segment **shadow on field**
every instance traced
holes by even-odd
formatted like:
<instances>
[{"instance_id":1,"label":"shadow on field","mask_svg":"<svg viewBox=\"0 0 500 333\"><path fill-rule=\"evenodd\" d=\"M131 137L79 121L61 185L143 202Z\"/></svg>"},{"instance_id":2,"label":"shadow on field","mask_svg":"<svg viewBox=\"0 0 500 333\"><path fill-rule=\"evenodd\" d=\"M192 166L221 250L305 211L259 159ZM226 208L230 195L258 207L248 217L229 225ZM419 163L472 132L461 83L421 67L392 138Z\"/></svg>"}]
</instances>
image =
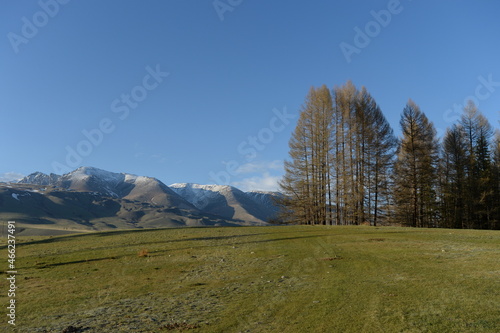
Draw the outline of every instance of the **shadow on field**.
<instances>
[{"instance_id":1,"label":"shadow on field","mask_svg":"<svg viewBox=\"0 0 500 333\"><path fill-rule=\"evenodd\" d=\"M94 236L97 234L95 233L84 233L82 234L76 234L65 236L50 236L49 235L47 239L39 240L35 240L24 242L18 242L16 245L19 247L26 245L41 244L46 244L65 241L65 240L69 240L79 238L85 237ZM0 246L0 249L6 248L8 246Z\"/></svg>"},{"instance_id":2,"label":"shadow on field","mask_svg":"<svg viewBox=\"0 0 500 333\"><path fill-rule=\"evenodd\" d=\"M191 238L179 239L167 241L165 242L173 242L192 241L200 241L221 240L225 240L235 238L240 238L253 236L257 236L270 234L272 233L256 233L252 234L234 235L223 236L219 236L201 237Z\"/></svg>"},{"instance_id":3,"label":"shadow on field","mask_svg":"<svg viewBox=\"0 0 500 333\"><path fill-rule=\"evenodd\" d=\"M92 232L80 234L75 234L64 236L49 236L49 238L41 240L34 240L26 242L18 242L18 246L38 244L45 244L87 237L103 237L114 236L132 233L159 232L160 231L182 229L186 229L186 226L181 228L169 228L147 229L132 229L115 231ZM241 237L257 236L260 235L273 234L269 232L263 233L256 233L239 235L219 236L188 238L159 241L148 243L142 243L145 244L190 241L226 239ZM208 229L214 227L189 227L193 229ZM2 245L0 249L7 248L7 245Z\"/></svg>"},{"instance_id":4,"label":"shadow on field","mask_svg":"<svg viewBox=\"0 0 500 333\"><path fill-rule=\"evenodd\" d=\"M220 246L237 246L247 244L254 244L275 242L302 239L308 239L324 237L328 237L328 235L312 235L310 236L306 236L286 237L269 239L261 240L249 241L245 241L230 243L219 244L201 245L182 247L167 249L153 251L148 255L151 257L159 256L176 251L193 250L197 250L205 248L212 248ZM202 238L198 239L189 239L192 240L205 240ZM220 237L208 237L212 239L216 239ZM241 237L246 235L237 235ZM234 238L232 237L223 237L226 238ZM149 243L144 243L140 245L148 244Z\"/></svg>"},{"instance_id":5,"label":"shadow on field","mask_svg":"<svg viewBox=\"0 0 500 333\"><path fill-rule=\"evenodd\" d=\"M186 238L167 239L140 243L141 246L156 244L195 241L221 241L256 236L284 234L301 234L301 236L291 237L285 237L243 242L240 244L249 243L263 243L277 241L291 240L295 239L331 236L337 235L342 237L343 233L336 234L334 227L329 232L311 227L311 230L284 231L280 230L274 230L267 232L261 232L244 234L216 236L198 237L187 238L187 236L181 236ZM114 231L93 232L89 233L50 237L46 239L23 242L19 242L17 246L40 244L45 244L68 241L85 237L101 237L116 236L134 233L146 233L150 232L154 233L167 230L186 229L185 226L181 228L169 228L147 229L133 229ZM360 230L356 231L355 235L380 235L381 232L385 234L399 234L411 232L409 230L380 230ZM118 248L130 245L123 245L94 248L92 250ZM216 229L213 227L190 227L193 229ZM318 233L322 233L318 235L304 236L307 233ZM7 248L7 245L2 245L0 249Z\"/></svg>"},{"instance_id":6,"label":"shadow on field","mask_svg":"<svg viewBox=\"0 0 500 333\"><path fill-rule=\"evenodd\" d=\"M324 234L304 235L304 231L286 232L294 234L300 233L303 235L291 235L288 237L280 237L283 233L279 232L257 233L251 234L235 235L219 236L201 237L178 239L153 242L148 242L136 244L142 246L162 243L187 242L192 241L196 242L205 241L221 241L234 239L236 241L229 243L218 243L207 244L199 243L193 246L179 247L154 251L149 254L150 257L160 256L173 251L191 250L195 249L210 248L221 246L252 244L278 242L318 238L329 237L329 234ZM125 254L98 258L77 260L53 263L41 263L34 266L37 269L42 269L68 265L122 259L126 257L133 257L135 254ZM61 241L69 238L96 235L94 234L85 235L67 236L58 238L32 242L33 243L44 243L58 240ZM275 237L268 239L249 240L244 238L254 236L259 236L262 235L272 235ZM106 249L113 248L127 247L131 244L123 244L123 245L108 247L101 247ZM116 232L111 232L107 234L116 234ZM99 248L94 248L91 250L99 250Z\"/></svg>"},{"instance_id":7,"label":"shadow on field","mask_svg":"<svg viewBox=\"0 0 500 333\"><path fill-rule=\"evenodd\" d=\"M265 243L279 241L283 241L301 239L314 238L327 237L330 235L311 235L309 236L302 236L290 237L276 238L263 240L259 240L246 242L239 243L242 244L263 243Z\"/></svg>"},{"instance_id":8,"label":"shadow on field","mask_svg":"<svg viewBox=\"0 0 500 333\"><path fill-rule=\"evenodd\" d=\"M49 238L41 240L35 240L26 242L18 243L18 246L38 244L45 244L70 240L87 237L100 237L115 236L132 233L156 232L160 231L180 229L187 229L184 227L182 228L146 229L142 230L134 229L115 231L93 232L81 234L76 234L64 236L49 236ZM219 236L197 237L193 238L171 239L172 240L167 239L153 242L141 243L143 245L162 243L192 241L215 240L221 240L234 238L255 236L278 233L281 232L260 232L262 233L257 233L237 235ZM7 244L3 246L0 246L1 249L7 248ZM198 228L193 227L193 229L200 229L204 227Z\"/></svg>"},{"instance_id":9,"label":"shadow on field","mask_svg":"<svg viewBox=\"0 0 500 333\"><path fill-rule=\"evenodd\" d=\"M119 257L115 256L111 256L113 257L96 258L92 259L79 260L64 262L49 264L39 264L35 266L35 268L40 269L48 268L66 265L71 264L76 264L94 262L100 261L111 260L119 259Z\"/></svg>"},{"instance_id":10,"label":"shadow on field","mask_svg":"<svg viewBox=\"0 0 500 333\"><path fill-rule=\"evenodd\" d=\"M124 255L122 256L113 256L100 258L88 259L77 260L64 262L43 264L39 264L34 267L38 269L42 269L66 265L86 263L110 260L115 260L129 256L133 255ZM279 241L286 241L291 240L313 238L325 237L328 235L313 235L309 236L304 236L288 237L276 238L264 240L246 241L234 243L234 245L249 244L265 243ZM214 244L212 245L203 245L172 249L156 251L150 253L150 256L155 256L170 252L174 250L176 251L183 250L189 250L203 248L208 248L218 246L221 244ZM200 238L186 239L183 241L191 240L197 241L202 240L215 240L224 239L247 236L252 236L250 235L237 235L229 237L230 236L212 237ZM260 235L258 234L251 234L254 235ZM183 240L174 240L177 241L181 241Z\"/></svg>"}]
</instances>

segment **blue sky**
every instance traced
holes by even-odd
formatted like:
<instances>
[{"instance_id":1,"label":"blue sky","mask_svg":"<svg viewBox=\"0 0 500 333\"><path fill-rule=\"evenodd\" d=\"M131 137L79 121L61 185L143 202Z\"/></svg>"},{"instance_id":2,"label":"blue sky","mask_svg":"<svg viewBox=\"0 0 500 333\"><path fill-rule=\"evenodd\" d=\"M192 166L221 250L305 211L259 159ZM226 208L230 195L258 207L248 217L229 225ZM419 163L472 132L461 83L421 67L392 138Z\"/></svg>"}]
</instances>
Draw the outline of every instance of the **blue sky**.
<instances>
[{"instance_id":1,"label":"blue sky","mask_svg":"<svg viewBox=\"0 0 500 333\"><path fill-rule=\"evenodd\" d=\"M457 119L465 99L475 97L481 110L497 129L500 116L500 19L500 3L496 1L427 1L423 0L345 1L184 0L148 1L55 0L25 1L3 1L0 16L0 110L1 119L0 136L0 181L37 171L61 173L82 166L93 166L107 170L155 177L165 182L226 183L245 189L273 189L282 172L282 162L288 155L288 141L297 119L298 111L310 86L326 85L333 88L351 79L357 87L366 86L398 134L400 115L408 99L413 99L434 123L440 134Z\"/></svg>"}]
</instances>

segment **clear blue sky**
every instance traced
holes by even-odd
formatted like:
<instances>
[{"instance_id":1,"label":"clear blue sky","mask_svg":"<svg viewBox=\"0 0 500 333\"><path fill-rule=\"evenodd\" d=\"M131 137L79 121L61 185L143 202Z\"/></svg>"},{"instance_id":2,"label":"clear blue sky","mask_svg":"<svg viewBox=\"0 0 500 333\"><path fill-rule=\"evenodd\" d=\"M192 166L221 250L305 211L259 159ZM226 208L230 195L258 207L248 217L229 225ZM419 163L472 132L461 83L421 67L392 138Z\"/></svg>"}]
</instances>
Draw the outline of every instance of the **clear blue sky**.
<instances>
[{"instance_id":1,"label":"clear blue sky","mask_svg":"<svg viewBox=\"0 0 500 333\"><path fill-rule=\"evenodd\" d=\"M164 182L227 183L246 189L271 189L282 174L282 162L288 155L288 140L294 128L298 111L311 85L340 85L351 79L357 87L367 86L398 134L400 115L408 99L413 99L434 123L440 134L459 116L459 107L469 95L479 100L479 108L498 129L500 116L500 3L496 1L355 1L174 0L156 1L47 0L27 1L3 0L0 16L0 118L0 180L37 171L48 173L84 166L93 166L107 170L156 177Z\"/></svg>"}]
</instances>

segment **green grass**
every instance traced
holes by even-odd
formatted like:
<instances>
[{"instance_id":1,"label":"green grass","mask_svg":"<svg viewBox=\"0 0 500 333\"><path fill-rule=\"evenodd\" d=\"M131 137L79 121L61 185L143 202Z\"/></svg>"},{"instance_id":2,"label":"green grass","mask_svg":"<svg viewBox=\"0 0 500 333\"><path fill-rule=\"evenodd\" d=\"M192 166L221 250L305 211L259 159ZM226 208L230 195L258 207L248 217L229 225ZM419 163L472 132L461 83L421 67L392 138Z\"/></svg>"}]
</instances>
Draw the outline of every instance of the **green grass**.
<instances>
[{"instance_id":1,"label":"green grass","mask_svg":"<svg viewBox=\"0 0 500 333\"><path fill-rule=\"evenodd\" d=\"M192 332L500 332L500 233L493 231L356 227L322 227L290 226L285 227L195 228L113 232L57 237L28 237L20 239L17 249L18 291L17 328L21 331L41 327L58 332L70 325L93 328L84 332L165 332L183 328ZM7 304L5 279L2 278L0 304ZM3 312L0 330L8 326ZM146 248L149 256L141 257L137 253ZM2 250L6 268L6 251L3 245Z\"/></svg>"}]
</instances>

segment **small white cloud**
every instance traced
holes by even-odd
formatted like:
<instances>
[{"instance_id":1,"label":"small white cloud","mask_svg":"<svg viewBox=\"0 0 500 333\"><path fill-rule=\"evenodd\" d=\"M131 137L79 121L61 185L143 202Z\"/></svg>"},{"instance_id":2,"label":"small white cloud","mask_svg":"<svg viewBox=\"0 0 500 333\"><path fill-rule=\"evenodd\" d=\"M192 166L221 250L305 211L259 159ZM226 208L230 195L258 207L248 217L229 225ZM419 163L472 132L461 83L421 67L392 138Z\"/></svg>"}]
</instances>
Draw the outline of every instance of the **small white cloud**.
<instances>
[{"instance_id":1,"label":"small white cloud","mask_svg":"<svg viewBox=\"0 0 500 333\"><path fill-rule=\"evenodd\" d=\"M258 173L268 172L270 170L279 170L283 169L283 162L279 160L276 160L272 161L250 162L239 166L239 167L236 171L237 174L241 174Z\"/></svg>"},{"instance_id":2,"label":"small white cloud","mask_svg":"<svg viewBox=\"0 0 500 333\"><path fill-rule=\"evenodd\" d=\"M11 182L19 180L23 178L24 176L24 175L19 173L13 172L9 172L1 174L0 175L0 182Z\"/></svg>"},{"instance_id":3,"label":"small white cloud","mask_svg":"<svg viewBox=\"0 0 500 333\"><path fill-rule=\"evenodd\" d=\"M159 154L153 154L149 156L150 159L158 163L164 163L168 160L167 159L162 153L157 153Z\"/></svg>"},{"instance_id":4,"label":"small white cloud","mask_svg":"<svg viewBox=\"0 0 500 333\"><path fill-rule=\"evenodd\" d=\"M279 176L275 176L271 175L267 172L264 172L262 176L257 176L241 179L243 180L233 182L232 185L244 191L258 190L263 191L278 191L278 181L282 178Z\"/></svg>"}]
</instances>

